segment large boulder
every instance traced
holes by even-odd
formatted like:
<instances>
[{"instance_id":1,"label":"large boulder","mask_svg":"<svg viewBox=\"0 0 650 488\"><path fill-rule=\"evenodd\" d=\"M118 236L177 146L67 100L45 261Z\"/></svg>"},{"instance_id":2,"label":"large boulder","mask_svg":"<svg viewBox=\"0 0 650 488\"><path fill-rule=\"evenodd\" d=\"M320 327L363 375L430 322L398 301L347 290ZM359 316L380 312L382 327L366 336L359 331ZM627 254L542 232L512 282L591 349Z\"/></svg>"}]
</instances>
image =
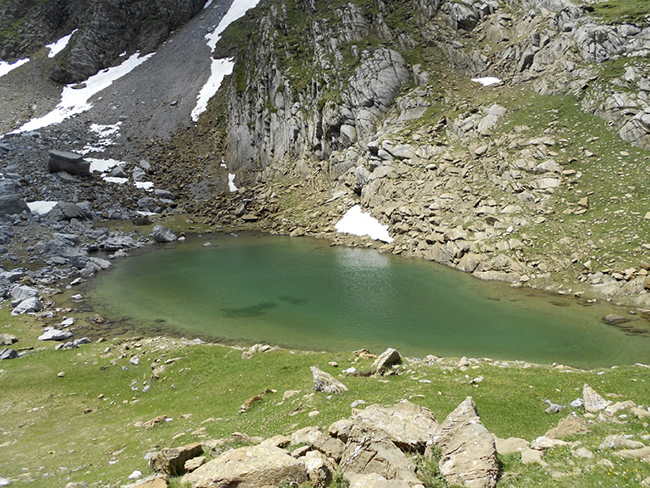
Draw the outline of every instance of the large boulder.
<instances>
[{"instance_id":1,"label":"large boulder","mask_svg":"<svg viewBox=\"0 0 650 488\"><path fill-rule=\"evenodd\" d=\"M432 438L433 433L438 425L432 412L428 409L417 405L407 400L404 400L392 407L386 407L378 405L372 405L354 414L349 420L354 423L366 429L374 431L379 430L385 432L396 446L405 451L418 452L423 452Z\"/></svg>"},{"instance_id":2,"label":"large boulder","mask_svg":"<svg viewBox=\"0 0 650 488\"><path fill-rule=\"evenodd\" d=\"M612 403L610 401L606 400L601 396L592 388L588 385L584 383L583 390L584 407L587 413L596 413L602 411Z\"/></svg>"},{"instance_id":3,"label":"large boulder","mask_svg":"<svg viewBox=\"0 0 650 488\"><path fill-rule=\"evenodd\" d=\"M154 240L159 243L166 243L176 241L177 237L172 230L161 225L157 225L153 227L152 236Z\"/></svg>"},{"instance_id":4,"label":"large boulder","mask_svg":"<svg viewBox=\"0 0 650 488\"><path fill-rule=\"evenodd\" d=\"M13 310L11 315L19 315L27 313L33 313L41 311L44 307L41 301L36 297L30 297L20 302Z\"/></svg>"},{"instance_id":5,"label":"large boulder","mask_svg":"<svg viewBox=\"0 0 650 488\"><path fill-rule=\"evenodd\" d=\"M60 330L53 327L48 327L43 330L43 334L38 337L38 340L46 341L49 340L60 341L68 339L73 336L72 332Z\"/></svg>"},{"instance_id":6,"label":"large boulder","mask_svg":"<svg viewBox=\"0 0 650 488\"><path fill-rule=\"evenodd\" d=\"M49 152L48 170L50 173L54 173L64 171L71 174L81 176L90 176L90 162L86 161L82 155L70 152L53 150Z\"/></svg>"},{"instance_id":7,"label":"large boulder","mask_svg":"<svg viewBox=\"0 0 650 488\"><path fill-rule=\"evenodd\" d=\"M299 484L308 480L308 475L304 463L296 459L282 449L267 445L250 446L228 451L192 472L182 477L182 483L195 488L233 487L242 488L258 488L267 486L274 487L286 482Z\"/></svg>"},{"instance_id":8,"label":"large boulder","mask_svg":"<svg viewBox=\"0 0 650 488\"><path fill-rule=\"evenodd\" d=\"M18 352L12 349L6 348L2 349L0 349L0 360L11 359L13 359L18 357Z\"/></svg>"},{"instance_id":9,"label":"large boulder","mask_svg":"<svg viewBox=\"0 0 650 488\"><path fill-rule=\"evenodd\" d=\"M494 438L481 422L476 409L476 405L471 396L467 397L445 420L436 431L433 437L433 443L441 452L440 469L448 484L457 485L473 488L495 488L498 475L498 463Z\"/></svg>"},{"instance_id":10,"label":"large boulder","mask_svg":"<svg viewBox=\"0 0 650 488\"><path fill-rule=\"evenodd\" d=\"M389 348L385 351L376 359L371 367L371 373L378 375L384 375L392 372L392 366L402 363L402 358L400 354L397 350L392 348Z\"/></svg>"},{"instance_id":11,"label":"large boulder","mask_svg":"<svg viewBox=\"0 0 650 488\"><path fill-rule=\"evenodd\" d=\"M17 193L0 193L0 216L19 214L25 211L29 212L30 211L28 206L24 199Z\"/></svg>"}]
</instances>

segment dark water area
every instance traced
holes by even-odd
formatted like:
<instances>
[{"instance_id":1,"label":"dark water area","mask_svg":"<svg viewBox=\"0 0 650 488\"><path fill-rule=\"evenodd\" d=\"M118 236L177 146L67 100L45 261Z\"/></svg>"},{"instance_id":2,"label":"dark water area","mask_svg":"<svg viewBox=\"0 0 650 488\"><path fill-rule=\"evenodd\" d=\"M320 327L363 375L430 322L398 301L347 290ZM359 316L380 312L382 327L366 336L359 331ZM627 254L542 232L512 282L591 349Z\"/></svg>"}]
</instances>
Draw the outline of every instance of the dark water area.
<instances>
[{"instance_id":1,"label":"dark water area","mask_svg":"<svg viewBox=\"0 0 650 488\"><path fill-rule=\"evenodd\" d=\"M575 299L523 289L515 290L505 284L479 281L467 275L426 261L405 259L364 249L331 247L325 242L311 239L249 235L237 237L213 234L208 237L213 246L204 248L205 239L196 238L115 262L114 270L95 279L87 293L92 307L111 318L119 318L130 330L155 331L238 344L265 343L306 350L349 351L365 347L377 353L391 346L408 356L466 356L548 363L554 362L588 368L650 361L650 334L633 334L604 324L601 318L613 309L605 304L584 305ZM647 331L648 321L639 317L636 321Z\"/></svg>"}]
</instances>

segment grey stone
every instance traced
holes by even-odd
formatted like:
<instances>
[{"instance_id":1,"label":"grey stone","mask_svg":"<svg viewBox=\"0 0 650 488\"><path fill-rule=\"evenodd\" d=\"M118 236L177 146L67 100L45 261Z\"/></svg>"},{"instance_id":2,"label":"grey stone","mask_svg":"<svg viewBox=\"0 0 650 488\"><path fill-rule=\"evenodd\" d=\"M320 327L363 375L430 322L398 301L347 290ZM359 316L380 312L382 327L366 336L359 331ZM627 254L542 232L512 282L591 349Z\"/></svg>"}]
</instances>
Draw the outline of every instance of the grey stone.
<instances>
[{"instance_id":1,"label":"grey stone","mask_svg":"<svg viewBox=\"0 0 650 488\"><path fill-rule=\"evenodd\" d=\"M169 229L161 225L157 225L153 227L152 236L156 242L161 243L165 243L172 242L177 240L177 236Z\"/></svg>"},{"instance_id":2,"label":"grey stone","mask_svg":"<svg viewBox=\"0 0 650 488\"><path fill-rule=\"evenodd\" d=\"M60 341L68 339L73 336L72 332L60 330L53 327L46 327L43 331L42 335L38 337L38 340L45 341L52 340L56 341Z\"/></svg>"},{"instance_id":3,"label":"grey stone","mask_svg":"<svg viewBox=\"0 0 650 488\"><path fill-rule=\"evenodd\" d=\"M12 349L6 348L4 349L0 349L0 360L13 359L18 357L19 356L17 351L16 351Z\"/></svg>"},{"instance_id":4,"label":"grey stone","mask_svg":"<svg viewBox=\"0 0 650 488\"><path fill-rule=\"evenodd\" d=\"M596 413L603 410L612 403L606 400L599 395L595 390L588 385L584 383L583 389L583 393L584 405L586 412L591 413Z\"/></svg>"},{"instance_id":5,"label":"grey stone","mask_svg":"<svg viewBox=\"0 0 650 488\"><path fill-rule=\"evenodd\" d=\"M29 212L29 207L25 201L19 194L15 193L2 193L0 196L0 216L19 214L25 211Z\"/></svg>"},{"instance_id":6,"label":"grey stone","mask_svg":"<svg viewBox=\"0 0 650 488\"><path fill-rule=\"evenodd\" d=\"M166 190L160 189L155 189L154 192L155 197L167 200L171 200L171 201L175 200L175 195L172 193Z\"/></svg>"},{"instance_id":7,"label":"grey stone","mask_svg":"<svg viewBox=\"0 0 650 488\"><path fill-rule=\"evenodd\" d=\"M204 449L200 443L194 443L176 448L169 448L153 453L149 463L151 468L155 471L160 473L164 473L170 476L178 476L186 472L185 467L186 462L192 459L203 455Z\"/></svg>"},{"instance_id":8,"label":"grey stone","mask_svg":"<svg viewBox=\"0 0 650 488\"><path fill-rule=\"evenodd\" d=\"M48 170L50 173L54 173L64 171L72 175L85 176L90 176L90 162L86 161L82 155L70 152L53 150L49 152Z\"/></svg>"},{"instance_id":9,"label":"grey stone","mask_svg":"<svg viewBox=\"0 0 650 488\"><path fill-rule=\"evenodd\" d=\"M13 310L11 315L20 315L26 313L34 313L43 310L44 307L41 301L36 297L32 297L24 300L17 305Z\"/></svg>"}]
</instances>

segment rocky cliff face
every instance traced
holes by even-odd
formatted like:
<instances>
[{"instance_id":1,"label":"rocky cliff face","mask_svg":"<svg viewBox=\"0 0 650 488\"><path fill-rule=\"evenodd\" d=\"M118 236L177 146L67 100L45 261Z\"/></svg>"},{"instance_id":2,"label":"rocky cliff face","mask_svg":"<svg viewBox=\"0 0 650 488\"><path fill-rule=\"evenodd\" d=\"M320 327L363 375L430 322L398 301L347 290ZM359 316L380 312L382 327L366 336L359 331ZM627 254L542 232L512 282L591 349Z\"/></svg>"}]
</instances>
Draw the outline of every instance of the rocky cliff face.
<instances>
[{"instance_id":1,"label":"rocky cliff face","mask_svg":"<svg viewBox=\"0 0 650 488\"><path fill-rule=\"evenodd\" d=\"M544 286L557 274L578 285L560 291L581 294L590 286L609 298L634 296L638 304L650 304L650 295L644 289L644 249L650 249L650 235L643 230L649 192L642 175L650 146L649 14L624 22L607 23L597 6L565 0L335 2L325 7L307 0L275 1L263 4L226 32L217 54L238 58L228 96L229 122L227 164L241 182L264 184L259 209L268 209L268 198L287 176L304 188L299 205L275 200L274 208L290 208L273 230L333 237L331 224L351 205L359 202L378 219L389 224L395 240L386 250L433 260L485 278ZM236 213L253 218L256 197L247 196ZM492 76L502 80L495 87L484 87L469 78ZM626 208L614 208L625 197ZM621 228L624 235L611 234Z\"/></svg>"},{"instance_id":2,"label":"rocky cliff face","mask_svg":"<svg viewBox=\"0 0 650 488\"><path fill-rule=\"evenodd\" d=\"M103 1L99 0L25 1L7 0L0 7L0 59L7 60L27 55L77 29L66 49L57 56L49 71L49 78L60 83L68 83L80 81L113 64L123 52L130 54L136 51L151 52L177 28L198 12L205 5L205 0L152 0L148 1L120 0Z\"/></svg>"}]
</instances>

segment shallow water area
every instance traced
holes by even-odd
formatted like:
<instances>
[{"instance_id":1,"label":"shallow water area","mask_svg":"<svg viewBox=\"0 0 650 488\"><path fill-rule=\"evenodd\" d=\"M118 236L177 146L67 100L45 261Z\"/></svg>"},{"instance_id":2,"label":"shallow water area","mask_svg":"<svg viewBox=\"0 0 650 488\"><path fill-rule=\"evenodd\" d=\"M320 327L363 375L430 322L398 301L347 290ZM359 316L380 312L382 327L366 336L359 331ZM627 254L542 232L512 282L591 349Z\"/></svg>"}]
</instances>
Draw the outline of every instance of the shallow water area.
<instances>
[{"instance_id":1,"label":"shallow water area","mask_svg":"<svg viewBox=\"0 0 650 488\"><path fill-rule=\"evenodd\" d=\"M408 356L467 356L546 363L556 362L583 368L650 362L650 334L634 334L604 324L601 318L613 309L605 303L586 306L575 299L523 289L515 290L502 283L483 282L462 273L430 262L406 259L365 249L330 247L327 242L312 239L249 235L215 234L163 246L152 252L116 261L113 270L95 279L87 291L89 305L102 314L126 324L135 332L160 332L240 344L266 343L307 350L349 351L365 347L376 353L393 346ZM635 317L647 331L647 320Z\"/></svg>"}]
</instances>

